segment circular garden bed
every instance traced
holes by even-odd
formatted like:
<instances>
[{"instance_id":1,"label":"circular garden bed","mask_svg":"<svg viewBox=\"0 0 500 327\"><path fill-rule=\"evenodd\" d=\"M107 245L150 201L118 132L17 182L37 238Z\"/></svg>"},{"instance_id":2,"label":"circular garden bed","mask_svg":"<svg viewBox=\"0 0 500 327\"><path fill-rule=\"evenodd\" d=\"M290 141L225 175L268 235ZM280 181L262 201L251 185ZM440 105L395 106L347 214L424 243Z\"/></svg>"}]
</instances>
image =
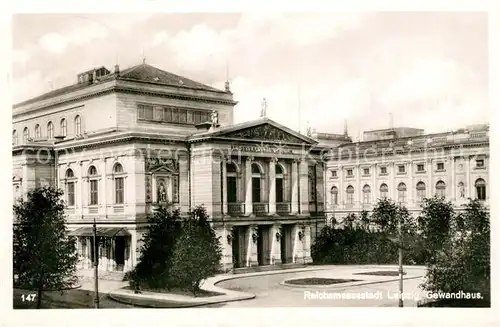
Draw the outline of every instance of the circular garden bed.
<instances>
[{"instance_id":1,"label":"circular garden bed","mask_svg":"<svg viewBox=\"0 0 500 327\"><path fill-rule=\"evenodd\" d=\"M317 286L321 285L325 286L326 285L330 285L342 283L353 282L359 281L361 280L349 279L345 279L323 278L318 278L314 277L316 278L307 278L295 279L287 280L286 279L285 284L296 285L300 285L304 286L313 285Z\"/></svg>"}]
</instances>

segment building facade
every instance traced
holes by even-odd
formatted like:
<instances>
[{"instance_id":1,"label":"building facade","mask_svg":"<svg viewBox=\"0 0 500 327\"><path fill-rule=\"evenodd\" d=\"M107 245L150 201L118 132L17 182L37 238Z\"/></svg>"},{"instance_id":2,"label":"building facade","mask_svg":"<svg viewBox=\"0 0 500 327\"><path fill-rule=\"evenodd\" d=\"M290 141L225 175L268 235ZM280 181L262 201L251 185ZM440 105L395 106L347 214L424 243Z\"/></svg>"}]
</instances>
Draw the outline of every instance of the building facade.
<instances>
[{"instance_id":1,"label":"building facade","mask_svg":"<svg viewBox=\"0 0 500 327\"><path fill-rule=\"evenodd\" d=\"M159 203L179 209L183 215L196 205L205 205L223 249L222 267L226 270L242 267L311 262L310 247L315 236L325 223L325 166L321 158L323 148L318 140L298 133L265 117L240 124L233 123L234 100L227 82L224 90L216 89L143 63L122 71L116 65L113 72L101 67L77 75L77 83L45 94L13 106L13 188L14 200L25 196L30 189L45 185L53 185L63 189L68 227L77 238L80 269L90 269L93 249L91 245L92 225L96 221L98 234L106 240L99 248L99 268L108 271L128 271L136 265L148 216Z\"/></svg>"},{"instance_id":2,"label":"building facade","mask_svg":"<svg viewBox=\"0 0 500 327\"><path fill-rule=\"evenodd\" d=\"M358 215L364 210L370 212L378 199L385 197L404 204L415 217L420 212L423 199L437 194L452 202L458 211L469 198L479 199L489 206L489 125L476 125L455 131L435 134L425 134L422 129L398 128L364 132L364 141L355 143L346 143L330 151L326 157L327 165L326 189L327 217L340 221L351 213Z\"/></svg>"}]
</instances>

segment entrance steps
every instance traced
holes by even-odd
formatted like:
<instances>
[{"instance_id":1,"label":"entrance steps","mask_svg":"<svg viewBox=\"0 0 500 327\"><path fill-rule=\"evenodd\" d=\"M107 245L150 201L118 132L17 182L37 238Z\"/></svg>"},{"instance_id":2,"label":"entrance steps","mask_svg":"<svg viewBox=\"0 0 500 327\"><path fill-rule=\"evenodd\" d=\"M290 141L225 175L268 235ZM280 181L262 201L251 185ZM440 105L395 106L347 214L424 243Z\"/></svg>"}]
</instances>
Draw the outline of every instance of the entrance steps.
<instances>
[{"instance_id":1,"label":"entrance steps","mask_svg":"<svg viewBox=\"0 0 500 327\"><path fill-rule=\"evenodd\" d=\"M258 266L248 267L236 268L232 270L233 274L240 274L245 273L260 272L273 271L291 269L300 268L304 268L308 265L291 263L292 264L280 264L272 265Z\"/></svg>"}]
</instances>

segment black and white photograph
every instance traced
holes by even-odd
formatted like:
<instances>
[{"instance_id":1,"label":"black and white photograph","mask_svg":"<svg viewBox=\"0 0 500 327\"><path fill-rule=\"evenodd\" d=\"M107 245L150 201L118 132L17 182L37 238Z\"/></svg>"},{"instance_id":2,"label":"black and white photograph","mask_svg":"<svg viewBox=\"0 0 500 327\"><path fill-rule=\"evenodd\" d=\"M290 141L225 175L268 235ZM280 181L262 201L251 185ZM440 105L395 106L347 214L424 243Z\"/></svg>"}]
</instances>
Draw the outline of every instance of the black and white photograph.
<instances>
[{"instance_id":1,"label":"black and white photograph","mask_svg":"<svg viewBox=\"0 0 500 327\"><path fill-rule=\"evenodd\" d=\"M12 15L11 127L12 239L12 310L83 309L152 309L217 311L232 308L396 308L437 311L448 308L492 308L490 219L491 189L489 82L489 14L485 11L240 12L16 13Z\"/></svg>"}]
</instances>

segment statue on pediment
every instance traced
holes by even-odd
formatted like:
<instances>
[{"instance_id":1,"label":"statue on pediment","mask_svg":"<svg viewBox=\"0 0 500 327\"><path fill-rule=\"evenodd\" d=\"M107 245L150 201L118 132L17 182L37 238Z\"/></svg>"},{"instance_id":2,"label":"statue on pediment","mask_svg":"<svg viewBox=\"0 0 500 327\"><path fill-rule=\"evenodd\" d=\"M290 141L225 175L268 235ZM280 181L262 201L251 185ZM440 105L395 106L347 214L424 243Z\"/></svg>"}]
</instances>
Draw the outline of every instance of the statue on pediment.
<instances>
[{"instance_id":1,"label":"statue on pediment","mask_svg":"<svg viewBox=\"0 0 500 327\"><path fill-rule=\"evenodd\" d=\"M217 125L218 127L219 121L218 112L215 110L213 110L211 114L211 118L212 126L216 127Z\"/></svg>"}]
</instances>

